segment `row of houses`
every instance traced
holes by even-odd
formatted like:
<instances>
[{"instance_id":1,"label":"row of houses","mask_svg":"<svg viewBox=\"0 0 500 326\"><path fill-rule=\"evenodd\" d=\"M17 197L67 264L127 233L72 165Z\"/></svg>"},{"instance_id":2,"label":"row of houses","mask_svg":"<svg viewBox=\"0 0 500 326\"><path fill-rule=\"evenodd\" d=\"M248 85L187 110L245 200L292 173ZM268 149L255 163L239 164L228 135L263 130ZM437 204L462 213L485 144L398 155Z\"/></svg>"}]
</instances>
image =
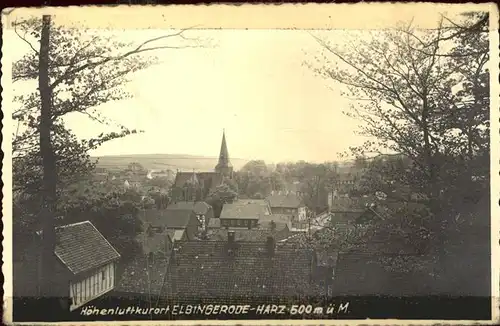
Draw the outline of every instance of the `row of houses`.
<instances>
[{"instance_id":1,"label":"row of houses","mask_svg":"<svg viewBox=\"0 0 500 326\"><path fill-rule=\"evenodd\" d=\"M272 301L289 297L320 297L349 292L349 286L356 285L356 281L344 282L351 275L359 275L363 279L370 278L370 267L366 260L353 259L352 252L320 251L308 245L309 238L320 233L325 225L339 229L340 225L350 225L370 209L365 205L355 205L344 196L333 196L329 211L312 218L308 214L305 206L296 192L275 193L263 200L246 199L224 204L220 216L215 216L213 208L202 200L196 201L195 197L204 196L233 175L224 134L219 159L214 172L191 173L177 172L174 183L176 188L182 190L183 201L177 201L163 209L144 209L139 215L143 225L143 231L133 239L139 243L142 252L128 262L120 261L120 255L113 247L89 221L56 228L57 241L55 253L61 275L58 279L61 289L61 296L69 298L69 310L75 310L102 296L145 296L160 305L167 297L190 301L238 298L243 296ZM358 263L352 271L353 262Z\"/></svg>"},{"instance_id":2,"label":"row of houses","mask_svg":"<svg viewBox=\"0 0 500 326\"><path fill-rule=\"evenodd\" d=\"M219 218L214 217L213 207L204 202L177 202L164 209L150 209L142 211L139 216L143 224L143 231L135 238L143 252L125 265L119 262L120 255L89 221L58 227L56 232L58 239L55 254L60 263L62 293L69 298L69 309L74 310L96 298L111 292L124 293L152 293L159 296L174 293L178 289L183 289L184 275L191 280L199 277L200 270L212 271L218 263L225 265L229 256L234 257L233 269L217 274L218 278L229 277L233 272L236 279L241 279L240 270L251 270L244 264L249 264L260 271L253 271L253 276L262 273L279 279L278 275L293 274L287 265L294 266L308 274L295 273L294 280L278 286L270 283L235 283L236 292L249 290L248 286L264 286L256 294L266 287L283 293L289 289L297 289L297 284L304 286L304 294L314 290L316 294L331 294L337 252L332 254L335 258L325 263L324 254L295 246L293 241L288 240L307 234L302 230L293 229L293 223L306 221L305 208L296 194L274 194L264 200L240 200L224 205ZM172 261L183 268L172 271ZM224 295L212 289L206 289L207 293ZM264 268L256 261L268 261ZM180 291L199 297L196 291L186 292ZM179 287L171 288L176 281ZM301 255L309 258L300 260ZM165 284L168 277L173 279ZM207 257L206 250L212 252Z\"/></svg>"}]
</instances>

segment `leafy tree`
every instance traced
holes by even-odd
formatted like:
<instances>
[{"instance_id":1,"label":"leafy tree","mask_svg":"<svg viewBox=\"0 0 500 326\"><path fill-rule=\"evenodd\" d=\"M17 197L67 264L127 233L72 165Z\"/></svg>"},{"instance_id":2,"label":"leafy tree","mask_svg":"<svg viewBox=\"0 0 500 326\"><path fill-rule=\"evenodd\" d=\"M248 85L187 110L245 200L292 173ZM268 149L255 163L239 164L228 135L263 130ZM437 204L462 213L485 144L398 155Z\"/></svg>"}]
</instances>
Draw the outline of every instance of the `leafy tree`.
<instances>
[{"instance_id":1,"label":"leafy tree","mask_svg":"<svg viewBox=\"0 0 500 326\"><path fill-rule=\"evenodd\" d=\"M260 176L265 176L269 173L268 168L268 167L264 161L260 160L253 160L248 162L242 167L240 171L243 172L250 172L253 174Z\"/></svg>"},{"instance_id":2,"label":"leafy tree","mask_svg":"<svg viewBox=\"0 0 500 326\"><path fill-rule=\"evenodd\" d=\"M138 247L135 237L142 232L142 223L140 219L140 213L149 208L155 203L152 198L144 195L134 189L115 188L111 191L98 183L85 180L66 188L61 198L66 204L61 213L62 218L58 220L58 224L66 224L78 222L86 220L90 220L106 238L118 251L125 262L132 258L138 251Z\"/></svg>"},{"instance_id":3,"label":"leafy tree","mask_svg":"<svg viewBox=\"0 0 500 326\"><path fill-rule=\"evenodd\" d=\"M260 160L253 160L245 164L235 175L235 180L237 183L240 195L244 197L257 199L257 194L260 196L265 196L269 194L272 190L272 186L270 178L270 173L267 166L264 161Z\"/></svg>"},{"instance_id":4,"label":"leafy tree","mask_svg":"<svg viewBox=\"0 0 500 326\"><path fill-rule=\"evenodd\" d=\"M231 203L238 198L238 193L231 188L227 183L223 183L210 192L206 200L207 203L213 207L215 217L219 217L222 210L223 205L226 204Z\"/></svg>"},{"instance_id":5,"label":"leafy tree","mask_svg":"<svg viewBox=\"0 0 500 326\"><path fill-rule=\"evenodd\" d=\"M117 125L104 117L97 109L101 104L133 96L122 88L133 73L146 68L157 62L156 58L140 55L143 53L161 49L178 49L194 46L189 44L171 46L161 42L173 38L184 39L190 42L196 40L184 36L186 30L181 30L175 33L161 36L145 41L138 45L119 41L114 37L88 29L72 28L56 25L52 20L48 25L50 29L50 38L48 42L48 74L50 81L47 92L50 98L51 141L57 164L62 168L68 164L82 162L84 166L90 167L87 156L80 160L72 154L84 153L95 148L104 142L136 132L118 124L118 130L107 133L85 141L78 142L71 132L65 128L62 118L70 113L78 113L109 126ZM13 110L12 117L16 124L15 133L13 137L13 157L17 159L30 163L39 150L40 115L41 97L34 88L32 93L24 93L15 97L15 102L20 105ZM42 20L37 18L13 22L16 34L32 49L13 64L13 82L29 85L39 77L39 54ZM70 141L72 152L65 148L65 141ZM25 186L25 183L15 183L15 187ZM39 159L32 162L40 162Z\"/></svg>"},{"instance_id":6,"label":"leafy tree","mask_svg":"<svg viewBox=\"0 0 500 326\"><path fill-rule=\"evenodd\" d=\"M331 190L333 183L337 178L337 174L335 165L327 163L321 164L310 164L308 163L301 166L296 173L296 175L301 184L301 193L307 207L314 212L321 213L327 209L327 201L328 191Z\"/></svg>"},{"instance_id":7,"label":"leafy tree","mask_svg":"<svg viewBox=\"0 0 500 326\"><path fill-rule=\"evenodd\" d=\"M381 206L391 211L390 216L402 216L408 221L400 225L406 238L418 238L417 234L423 227L428 241L427 248L435 250L442 269L455 239L471 238L472 228L460 228L456 222L461 212L468 211L483 198L488 198L489 116L489 73L486 67L489 59L488 26L488 13L467 13L457 22L444 17L440 20L436 29L421 31L410 25L391 30L373 31L371 41L358 40L347 48L342 49L325 40L316 38L325 51L322 63L314 69L326 78L342 85L346 95L354 101L348 114L363 121L361 133L376 140L368 142L364 146L352 149L354 154L361 155L366 152L377 152L381 149L385 152L402 153L404 160L380 161L370 166L361 189L373 193L381 189L387 196L387 202ZM338 65L332 63L328 57L334 57ZM456 248L465 248L463 243ZM476 218L477 226L481 224Z\"/></svg>"},{"instance_id":8,"label":"leafy tree","mask_svg":"<svg viewBox=\"0 0 500 326\"><path fill-rule=\"evenodd\" d=\"M473 94L472 90L467 91L467 85L471 82L477 85L484 72L485 54L480 55L479 61L483 64L476 68L477 79L469 82L470 76L461 72L470 61L448 57L464 49L463 40L459 41L450 55L440 50L446 39L442 36L447 30L441 21L437 31L419 34L411 27L396 30L377 32L371 42L361 41L351 48L351 55L333 47L325 41L317 39L326 51L345 64L345 68L334 68L328 64L317 70L327 77L346 85L350 95L365 100L356 102L352 107L352 114L364 121L363 134L378 138L377 146L407 155L413 162L414 181L421 180L412 184L413 188L427 195L429 206L434 215L440 215L443 190L457 178L453 172L467 167L467 161L474 162L476 155L488 145L480 128L487 128L488 116L484 98L481 102L483 110L468 120L473 124L466 127L458 124L448 117L452 112L462 122L471 111L464 109L468 102L468 96ZM463 86L463 92L452 92L455 86ZM460 165L453 162L457 157L465 163ZM467 132L467 128L472 128L476 132ZM443 170L452 172L443 176ZM443 164L448 168L443 169Z\"/></svg>"},{"instance_id":9,"label":"leafy tree","mask_svg":"<svg viewBox=\"0 0 500 326\"><path fill-rule=\"evenodd\" d=\"M96 109L99 105L112 101L120 100L130 96L122 87L127 81L128 76L138 70L148 67L156 61L137 54L158 49L179 48L166 45L158 45L158 41L177 36L182 37L184 30L145 41L137 46L117 41L100 33L87 29L69 28L55 24L50 16L46 15L41 19L33 18L13 23L15 33L30 47L30 51L13 64L12 78L14 82L21 82L28 86L38 79L38 89L14 97L19 106L13 110L12 117L17 123L16 131L13 137L13 148L15 181L28 180L27 184L22 183L13 185L19 190L15 197L22 201L15 204L15 213L25 213L26 209L34 209L32 216L38 215L36 205L24 205L24 199L38 201L33 193L37 185L42 185L39 202L44 232L42 273L43 279L43 292L49 296L51 290L50 279L52 262L48 262L55 246L54 217L61 203L57 194L61 192L64 168L68 173L68 177L74 177L70 169L74 166L76 174L85 174L92 167L84 153L106 141L137 132L118 125L118 130L78 143L63 126L62 118L69 113L79 113L99 122L110 124ZM13 226L34 226L30 221L20 221ZM67 139L73 147L68 149L64 146Z\"/></svg>"},{"instance_id":10,"label":"leafy tree","mask_svg":"<svg viewBox=\"0 0 500 326\"><path fill-rule=\"evenodd\" d=\"M127 170L128 171L135 173L144 173L148 172L146 170L140 163L136 162L133 162L129 164L128 163Z\"/></svg>"},{"instance_id":11,"label":"leafy tree","mask_svg":"<svg viewBox=\"0 0 500 326\"><path fill-rule=\"evenodd\" d=\"M167 190L172 186L173 182L172 180L171 180L167 177L154 177L150 179L149 179L144 183L149 186Z\"/></svg>"},{"instance_id":12,"label":"leafy tree","mask_svg":"<svg viewBox=\"0 0 500 326\"><path fill-rule=\"evenodd\" d=\"M164 209L168 206L171 201L168 190L167 190L160 188L152 188L147 192L148 196L152 198L157 209Z\"/></svg>"}]
</instances>

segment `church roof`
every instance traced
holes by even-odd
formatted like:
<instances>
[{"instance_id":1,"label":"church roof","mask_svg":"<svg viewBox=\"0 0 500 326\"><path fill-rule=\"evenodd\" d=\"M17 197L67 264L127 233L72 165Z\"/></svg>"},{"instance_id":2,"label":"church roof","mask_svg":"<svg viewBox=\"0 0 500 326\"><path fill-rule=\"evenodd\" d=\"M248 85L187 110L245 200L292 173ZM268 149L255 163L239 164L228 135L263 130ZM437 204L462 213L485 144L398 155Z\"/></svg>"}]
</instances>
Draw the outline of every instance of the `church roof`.
<instances>
[{"instance_id":1,"label":"church roof","mask_svg":"<svg viewBox=\"0 0 500 326\"><path fill-rule=\"evenodd\" d=\"M226 167L230 167L232 166L230 162L229 157L226 140L225 137L225 132L223 132L221 147L219 156L219 160L216 168Z\"/></svg>"},{"instance_id":2,"label":"church roof","mask_svg":"<svg viewBox=\"0 0 500 326\"><path fill-rule=\"evenodd\" d=\"M219 174L215 172L201 172L197 173L189 172L177 172L174 184L177 187L183 187L185 184L190 182L195 179L197 180L196 182L204 188L207 189L213 189L222 183L223 177Z\"/></svg>"}]
</instances>

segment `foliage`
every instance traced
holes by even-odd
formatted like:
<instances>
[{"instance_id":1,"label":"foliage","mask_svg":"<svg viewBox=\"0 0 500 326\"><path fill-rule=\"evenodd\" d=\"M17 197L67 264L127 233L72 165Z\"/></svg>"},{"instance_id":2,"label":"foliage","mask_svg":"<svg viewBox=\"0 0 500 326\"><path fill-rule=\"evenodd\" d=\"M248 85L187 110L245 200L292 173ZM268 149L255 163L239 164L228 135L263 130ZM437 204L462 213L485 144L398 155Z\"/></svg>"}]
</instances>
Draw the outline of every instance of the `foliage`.
<instances>
[{"instance_id":1,"label":"foliage","mask_svg":"<svg viewBox=\"0 0 500 326\"><path fill-rule=\"evenodd\" d=\"M457 223L461 211L475 209L482 198L488 198L489 148L489 73L487 69L489 54L487 13L470 13L462 16L460 21L453 21L445 17L440 20L436 29L421 31L410 25L391 30L373 31L371 41L358 40L347 49L337 48L329 41L316 38L325 51L318 67L313 67L318 73L345 89L344 95L354 100L348 114L362 121L361 133L374 139L363 146L351 149L354 155L361 156L367 152L389 152L401 154L390 157L382 157L370 163L355 191L357 195L383 193L385 198L378 204L388 219L371 227L374 232L388 228L399 231L386 241L386 248L395 248L398 236L436 251L440 262L444 262L455 238L469 238L474 230L460 227ZM481 223L476 219L479 229ZM335 62L328 58L335 57Z\"/></svg>"},{"instance_id":2,"label":"foliage","mask_svg":"<svg viewBox=\"0 0 500 326\"><path fill-rule=\"evenodd\" d=\"M136 219L138 206L152 205L152 198L126 192L121 189L101 189L99 184L90 183L95 164L88 155L88 151L96 148L104 142L138 132L121 125L117 125L105 118L98 110L101 104L125 99L131 96L123 87L133 73L149 67L157 61L155 57L146 57L139 54L154 50L193 47L189 45L173 46L157 43L174 38L186 41L193 40L184 36L185 30L151 39L136 45L118 40L109 33L88 29L63 27L52 22L50 27L49 58L49 89L44 94L50 95L51 142L56 161L56 180L51 180L56 184L57 199L54 216L59 217L57 223L67 223L80 219L90 219L125 255L133 252L133 238L137 229ZM38 217L42 200L40 194L42 175L42 160L40 150L40 122L41 94L34 84L39 77L39 53L42 23L40 17L13 22L15 32L31 49L12 65L12 78L16 85L20 83L24 94L15 96L14 101L17 106L11 115L16 124L13 139L14 231L15 247L25 244L34 230L39 227ZM91 119L110 126L115 125L117 130L101 134L87 140L78 140L64 124L64 117L74 113L84 115Z\"/></svg>"},{"instance_id":3,"label":"foliage","mask_svg":"<svg viewBox=\"0 0 500 326\"><path fill-rule=\"evenodd\" d=\"M216 217L220 216L221 211L224 204L231 203L238 198L238 194L228 183L224 182L224 183L218 186L209 193L207 199L206 197L206 202L213 207L214 212L214 216Z\"/></svg>"},{"instance_id":4,"label":"foliage","mask_svg":"<svg viewBox=\"0 0 500 326\"><path fill-rule=\"evenodd\" d=\"M168 190L166 190L162 188L153 187L152 186L147 193L150 198L152 198L157 209L164 209L168 206L171 201L171 199Z\"/></svg>"},{"instance_id":5,"label":"foliage","mask_svg":"<svg viewBox=\"0 0 500 326\"><path fill-rule=\"evenodd\" d=\"M68 188L61 200L67 203L60 215L65 216L60 220L60 224L64 224L73 223L89 219L117 250L125 261L132 257L137 253L138 247L135 238L142 230L142 224L139 218L140 212L149 207L145 197L140 193L133 189L116 188L111 192L97 183L87 182L85 181Z\"/></svg>"},{"instance_id":6,"label":"foliage","mask_svg":"<svg viewBox=\"0 0 500 326\"><path fill-rule=\"evenodd\" d=\"M154 57L145 57L138 54L159 49L180 48L156 43L173 37L183 38L184 30L152 39L137 45L119 41L113 36L108 36L104 33L88 29L62 27L52 22L49 49L49 73L53 127L52 131L55 154L60 168L68 164L68 171L75 167L77 171L90 167L86 153L104 142L138 132L117 124L118 130L98 135L94 138L79 142L64 126L62 118L71 113L79 113L99 122L112 126L112 122L104 118L98 110L99 106L105 103L125 99L131 96L122 86L129 82L127 78L137 71L149 67L156 62ZM12 113L12 118L17 124L13 138L13 156L22 160L20 164L30 162L41 162L36 157L39 146L40 97L37 90L34 86L32 91L15 97L13 101L19 105ZM13 81L30 88L38 77L38 48L42 24L38 17L14 23L15 32L32 49L13 65ZM38 167L28 167L31 172L38 170ZM25 185L25 182L15 183L15 187ZM22 166L18 171L27 171L26 167ZM65 145L67 141L72 145L68 149ZM23 181L24 177L20 176L14 179ZM81 164L81 169L76 165Z\"/></svg>"},{"instance_id":7,"label":"foliage","mask_svg":"<svg viewBox=\"0 0 500 326\"><path fill-rule=\"evenodd\" d=\"M260 199L270 194L273 189L279 186L279 181L273 178L273 174L269 171L267 166L263 160L253 160L245 164L235 175L235 179L238 185L239 193L242 197L256 199Z\"/></svg>"},{"instance_id":8,"label":"foliage","mask_svg":"<svg viewBox=\"0 0 500 326\"><path fill-rule=\"evenodd\" d=\"M152 177L151 179L147 179L146 184L147 186L156 187L162 189L168 189L172 186L173 182L167 177Z\"/></svg>"},{"instance_id":9,"label":"foliage","mask_svg":"<svg viewBox=\"0 0 500 326\"><path fill-rule=\"evenodd\" d=\"M316 164L306 163L296 172L297 178L301 184L301 188L300 190L303 195L303 198L307 207L314 212L321 213L327 209L327 193L333 189L334 183L338 176L335 164L328 163Z\"/></svg>"},{"instance_id":10,"label":"foliage","mask_svg":"<svg viewBox=\"0 0 500 326\"><path fill-rule=\"evenodd\" d=\"M319 212L323 212L327 206L327 193L331 188L338 175L338 164L334 162L326 162L322 164L315 164L302 161L297 162L279 163L272 172L264 161L257 160L248 162L241 170L236 173L235 179L238 184L240 196L255 199L262 199L270 195L272 190L277 192L281 191L286 192L290 186L298 183L298 188L293 191L299 191L304 199L307 206L313 210Z\"/></svg>"},{"instance_id":11,"label":"foliage","mask_svg":"<svg viewBox=\"0 0 500 326\"><path fill-rule=\"evenodd\" d=\"M127 167L127 171L135 173L146 173L147 171L140 163L136 162L131 162Z\"/></svg>"}]
</instances>

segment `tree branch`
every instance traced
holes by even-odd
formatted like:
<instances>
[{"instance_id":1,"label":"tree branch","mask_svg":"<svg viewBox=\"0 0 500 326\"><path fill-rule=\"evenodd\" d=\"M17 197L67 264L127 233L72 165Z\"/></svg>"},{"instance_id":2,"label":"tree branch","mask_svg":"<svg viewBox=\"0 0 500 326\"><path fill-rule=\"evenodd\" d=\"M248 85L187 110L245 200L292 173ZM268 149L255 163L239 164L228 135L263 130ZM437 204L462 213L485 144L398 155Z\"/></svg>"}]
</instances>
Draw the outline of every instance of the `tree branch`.
<instances>
[{"instance_id":1,"label":"tree branch","mask_svg":"<svg viewBox=\"0 0 500 326\"><path fill-rule=\"evenodd\" d=\"M35 48L26 38L27 31L26 30L24 36L22 36L18 33L17 28L17 24L18 26L17 20L16 20L13 25L14 25L14 30L18 37L22 40L27 44L28 44L31 49L38 55L39 53Z\"/></svg>"}]
</instances>

